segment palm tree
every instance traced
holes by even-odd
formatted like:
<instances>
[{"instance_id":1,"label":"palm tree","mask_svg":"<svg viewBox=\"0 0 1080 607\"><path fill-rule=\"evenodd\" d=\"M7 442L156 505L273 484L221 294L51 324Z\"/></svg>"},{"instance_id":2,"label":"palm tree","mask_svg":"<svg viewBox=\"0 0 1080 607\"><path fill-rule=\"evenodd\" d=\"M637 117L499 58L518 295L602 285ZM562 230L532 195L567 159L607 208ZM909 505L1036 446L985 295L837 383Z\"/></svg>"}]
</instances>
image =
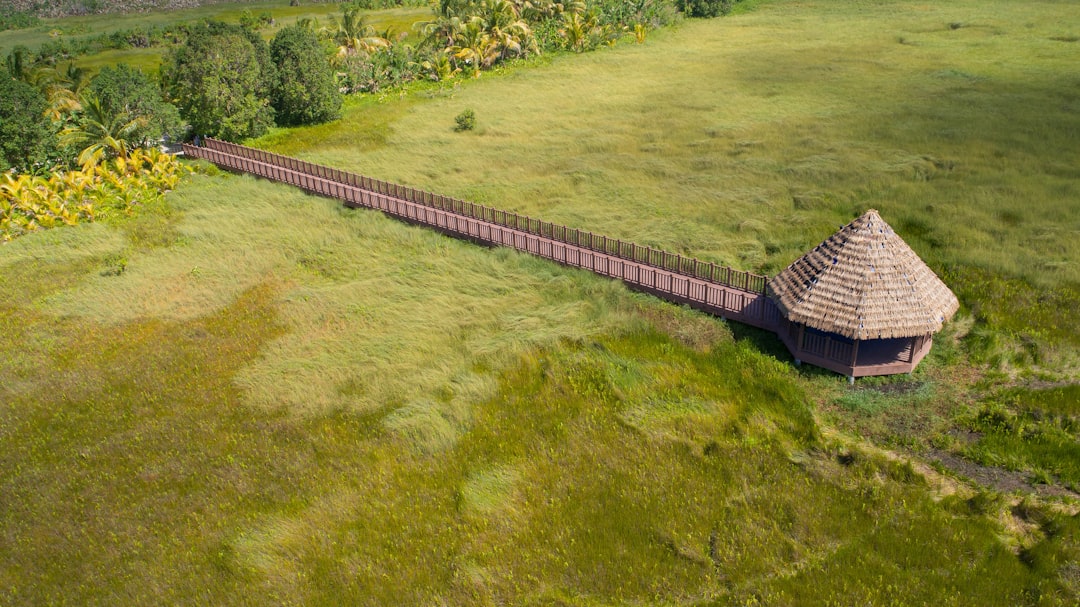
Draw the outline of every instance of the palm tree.
<instances>
[{"instance_id":1,"label":"palm tree","mask_svg":"<svg viewBox=\"0 0 1080 607\"><path fill-rule=\"evenodd\" d=\"M566 41L567 47L579 52L584 50L587 39L588 30L585 23L580 14L576 13L567 13L563 15L563 27L559 31Z\"/></svg>"},{"instance_id":2,"label":"palm tree","mask_svg":"<svg viewBox=\"0 0 1080 607\"><path fill-rule=\"evenodd\" d=\"M365 24L359 8L355 7L349 7L344 10L341 20L331 18L337 30L331 35L339 47L338 56L343 57L356 54L368 55L390 46L390 42L387 38L378 36L372 27Z\"/></svg>"},{"instance_id":3,"label":"palm tree","mask_svg":"<svg viewBox=\"0 0 1080 607\"><path fill-rule=\"evenodd\" d=\"M477 17L473 17L465 26L456 38L454 44L451 48L454 57L472 68L474 77L479 77L481 68L490 66L498 56L498 47L483 28L483 22Z\"/></svg>"},{"instance_id":4,"label":"palm tree","mask_svg":"<svg viewBox=\"0 0 1080 607\"><path fill-rule=\"evenodd\" d=\"M429 59L422 62L421 66L427 73L428 77L435 81L444 81L452 78L462 70L458 67L455 67L451 60L451 54L445 50L439 50Z\"/></svg>"},{"instance_id":5,"label":"palm tree","mask_svg":"<svg viewBox=\"0 0 1080 607\"><path fill-rule=\"evenodd\" d=\"M82 97L83 112L77 124L68 128L61 132L61 143L83 148L76 160L85 167L96 166L103 158L116 158L126 162L129 152L134 148L129 140L139 129L146 126L146 117L140 116L132 117L125 113L114 114L109 112L95 95L88 93Z\"/></svg>"},{"instance_id":6,"label":"palm tree","mask_svg":"<svg viewBox=\"0 0 1080 607\"><path fill-rule=\"evenodd\" d=\"M534 52L538 51L532 32L527 23L520 16L519 8L507 0L486 0L482 5L479 17L488 36L492 40L499 51L498 58L505 58L512 55L517 56L529 51Z\"/></svg>"},{"instance_id":7,"label":"palm tree","mask_svg":"<svg viewBox=\"0 0 1080 607\"><path fill-rule=\"evenodd\" d=\"M566 41L567 47L578 52L583 51L591 45L590 37L599 27L599 18L595 12L584 13L576 11L562 13L563 26L559 31Z\"/></svg>"},{"instance_id":8,"label":"palm tree","mask_svg":"<svg viewBox=\"0 0 1080 607\"><path fill-rule=\"evenodd\" d=\"M54 67L41 66L33 71L30 77L33 84L45 94L49 104L45 114L55 122L63 122L69 117L82 109L80 98L85 88L89 84L91 77L90 71L84 68L77 67L72 63L68 63L66 70L62 71Z\"/></svg>"},{"instance_id":9,"label":"palm tree","mask_svg":"<svg viewBox=\"0 0 1080 607\"><path fill-rule=\"evenodd\" d=\"M463 29L465 25L461 18L453 14L439 14L434 20L426 22L418 22L414 27L420 31L424 37L418 45L422 48L432 48L438 50L446 50L452 47L456 38Z\"/></svg>"}]
</instances>

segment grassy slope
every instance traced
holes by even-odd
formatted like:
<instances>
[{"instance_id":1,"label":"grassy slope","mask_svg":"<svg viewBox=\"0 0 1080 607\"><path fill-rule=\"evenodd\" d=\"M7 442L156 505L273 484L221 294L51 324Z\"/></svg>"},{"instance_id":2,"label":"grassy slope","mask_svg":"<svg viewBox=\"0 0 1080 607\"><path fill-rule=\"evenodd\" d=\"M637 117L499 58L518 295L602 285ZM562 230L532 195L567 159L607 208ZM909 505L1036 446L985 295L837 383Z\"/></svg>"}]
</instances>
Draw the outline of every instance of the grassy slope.
<instances>
[{"instance_id":1,"label":"grassy slope","mask_svg":"<svg viewBox=\"0 0 1080 607\"><path fill-rule=\"evenodd\" d=\"M198 175L171 197L172 214L155 211L113 227L93 225L32 235L0 248L0 405L0 543L0 596L8 603L407 603L494 604L731 603L1014 604L1076 600L1077 521L1033 506L1017 515L1043 530L1019 558L1003 539L1002 503L984 494L938 500L912 469L823 439L810 415L811 392L837 390L836 378L804 377L770 355L753 334L627 292L616 283L504 251L490 251L247 177ZM742 96L735 108L667 67L679 57L716 53L713 69L756 57L759 70L801 71L766 56L802 57L771 46L777 38L841 45L820 31L878 32L884 17L909 18L906 4L803 7L779 2L751 16L686 25L649 43L489 78L438 95L358 104L342 124L280 137L278 145L333 164L516 208L619 235L766 268L849 216L859 191L840 170L810 179L783 170L808 145L831 145L838 168L878 157L887 143L856 137L871 121L858 106L800 139L784 139L782 126L810 129L823 102L804 84L796 101L783 73L724 87L725 95ZM799 210L772 182L778 176L852 199ZM870 171L889 187L931 195L954 171L927 181ZM910 239L934 264L954 263L974 253ZM452 135L452 116L467 104L478 110L480 133ZM882 74L876 86L915 77L898 67ZM655 81L678 84L679 100L665 102ZM1058 29L1049 4L1028 20ZM938 347L928 372L953 372ZM1038 181L1017 176L1018 188L1044 193ZM952 205L981 223L984 210ZM1050 273L1039 280L1068 285L1069 277ZM516 122L503 107L533 110ZM1005 245L987 263L1018 254ZM108 272L122 256L128 263L120 276ZM749 218L732 225L726 207ZM696 132L727 123L732 131Z\"/></svg>"}]
</instances>

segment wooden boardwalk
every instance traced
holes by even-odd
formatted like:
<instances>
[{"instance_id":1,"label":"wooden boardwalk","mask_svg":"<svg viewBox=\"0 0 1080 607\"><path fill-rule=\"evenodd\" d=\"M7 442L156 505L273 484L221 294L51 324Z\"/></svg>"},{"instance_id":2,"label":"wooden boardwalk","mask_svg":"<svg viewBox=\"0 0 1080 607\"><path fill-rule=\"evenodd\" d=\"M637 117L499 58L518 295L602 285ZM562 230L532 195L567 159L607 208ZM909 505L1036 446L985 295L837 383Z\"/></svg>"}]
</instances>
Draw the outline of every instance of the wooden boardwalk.
<instances>
[{"instance_id":1,"label":"wooden boardwalk","mask_svg":"<svg viewBox=\"0 0 1080 607\"><path fill-rule=\"evenodd\" d=\"M835 334L820 332L787 320L766 292L767 277L576 229L501 210L370 178L249 147L208 139L200 146L182 146L187 156L206 159L224 168L294 185L310 192L342 200L346 206L376 209L408 222L436 229L450 235L488 245L507 247L623 281L632 288L724 318L774 332L800 365L803 361L847 376L852 383L855 377L909 373L929 350L932 338L931 334L910 339L883 339L854 341Z\"/></svg>"},{"instance_id":2,"label":"wooden boardwalk","mask_svg":"<svg viewBox=\"0 0 1080 607\"><path fill-rule=\"evenodd\" d=\"M207 139L202 147L184 145L186 156L206 159L222 167L293 185L313 193L342 200L346 206L376 209L396 218L437 229L447 234L489 245L509 247L569 266L585 269L600 275L617 279L633 288L648 292L668 301L684 304L715 315L776 332L785 324L777 307L764 293L764 277L597 235L527 218L514 220L510 228L508 217L521 218L513 214L456 200L448 205L443 197L239 145Z\"/></svg>"}]
</instances>

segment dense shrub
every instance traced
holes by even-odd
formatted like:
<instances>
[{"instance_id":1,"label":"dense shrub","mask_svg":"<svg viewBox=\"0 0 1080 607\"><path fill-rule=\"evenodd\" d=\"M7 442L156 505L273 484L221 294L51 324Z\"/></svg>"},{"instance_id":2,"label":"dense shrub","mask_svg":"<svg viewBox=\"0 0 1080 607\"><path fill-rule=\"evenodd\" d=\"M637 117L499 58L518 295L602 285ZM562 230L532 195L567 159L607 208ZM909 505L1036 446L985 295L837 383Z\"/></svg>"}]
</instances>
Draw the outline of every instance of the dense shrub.
<instances>
[{"instance_id":1,"label":"dense shrub","mask_svg":"<svg viewBox=\"0 0 1080 607\"><path fill-rule=\"evenodd\" d=\"M418 80L426 76L439 80L439 70L436 57L425 55L410 45L395 45L369 54L355 54L339 57L337 64L338 87L342 92L349 93L363 92L374 93L386 88Z\"/></svg>"},{"instance_id":2,"label":"dense shrub","mask_svg":"<svg viewBox=\"0 0 1080 607\"><path fill-rule=\"evenodd\" d=\"M680 9L689 16L694 17L703 17L708 18L727 14L731 11L733 4L739 0L677 0Z\"/></svg>"},{"instance_id":3,"label":"dense shrub","mask_svg":"<svg viewBox=\"0 0 1080 607\"><path fill-rule=\"evenodd\" d=\"M48 104L46 98L38 89L13 77L4 68L0 73L0 170L15 169L24 172L32 172L49 163L57 148L56 130L45 114Z\"/></svg>"},{"instance_id":4,"label":"dense shrub","mask_svg":"<svg viewBox=\"0 0 1080 607\"><path fill-rule=\"evenodd\" d=\"M9 76L19 80L28 81L33 66L34 60L33 56L29 48L24 45L17 45L5 56L4 63L4 69L8 72L4 76Z\"/></svg>"},{"instance_id":5,"label":"dense shrub","mask_svg":"<svg viewBox=\"0 0 1080 607\"><path fill-rule=\"evenodd\" d=\"M325 51L313 30L294 24L279 31L270 44L271 58L277 69L277 77L272 88L272 103L277 115L278 124L293 125L320 123L335 119L339 116L342 101L334 79L334 75Z\"/></svg>"},{"instance_id":6,"label":"dense shrub","mask_svg":"<svg viewBox=\"0 0 1080 607\"><path fill-rule=\"evenodd\" d=\"M473 130L476 124L476 119L475 112L471 109L466 109L455 117L456 126L454 130L458 132Z\"/></svg>"},{"instance_id":7,"label":"dense shrub","mask_svg":"<svg viewBox=\"0 0 1080 607\"><path fill-rule=\"evenodd\" d=\"M10 12L0 13L0 31L12 29L22 29L36 26L40 24L40 19L30 12L22 11L12 11Z\"/></svg>"},{"instance_id":8,"label":"dense shrub","mask_svg":"<svg viewBox=\"0 0 1080 607\"><path fill-rule=\"evenodd\" d=\"M181 116L190 123L194 134L212 136L232 141L261 135L274 123L274 111L270 103L270 89L275 77L268 46L257 34L244 28L211 22L192 28L185 43L172 52L162 68L163 86L180 111Z\"/></svg>"},{"instance_id":9,"label":"dense shrub","mask_svg":"<svg viewBox=\"0 0 1080 607\"><path fill-rule=\"evenodd\" d=\"M598 22L617 28L639 24L654 28L668 25L674 21L676 15L673 4L668 0L591 0L587 5L598 14Z\"/></svg>"}]
</instances>

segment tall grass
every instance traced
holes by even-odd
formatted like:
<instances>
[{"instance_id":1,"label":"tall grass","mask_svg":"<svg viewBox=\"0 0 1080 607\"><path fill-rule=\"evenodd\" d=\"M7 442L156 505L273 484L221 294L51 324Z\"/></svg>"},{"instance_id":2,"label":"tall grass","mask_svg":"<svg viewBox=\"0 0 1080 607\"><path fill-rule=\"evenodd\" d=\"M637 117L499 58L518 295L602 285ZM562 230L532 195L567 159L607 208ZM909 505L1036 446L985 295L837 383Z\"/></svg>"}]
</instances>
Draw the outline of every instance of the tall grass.
<instances>
[{"instance_id":1,"label":"tall grass","mask_svg":"<svg viewBox=\"0 0 1080 607\"><path fill-rule=\"evenodd\" d=\"M489 250L419 228L411 228L377 214L348 211L337 203L249 177L197 178L201 183L178 192L171 202L184 221L176 227L176 247L160 248L130 259L123 277L94 276L79 287L43 298L42 304L57 314L86 316L113 324L149 316L188 319L226 306L244 291L270 279L290 284L275 303L290 329L288 337L269 344L260 362L237 377L251 403L270 409L285 408L296 413L337 409L371 410L433 398L451 408L487 392L486 381L474 368L498 368L512 352L566 338L599 334L624 324L637 299L611 282L504 250Z\"/></svg>"},{"instance_id":2,"label":"tall grass","mask_svg":"<svg viewBox=\"0 0 1080 607\"><path fill-rule=\"evenodd\" d=\"M1040 534L1018 554L1010 550L1004 498L936 499L912 468L827 439L810 404L841 389L842 379L800 373L760 344L760 336L629 291L605 279L504 250L486 249L250 177L200 173L168 196L169 208L119 224L96 224L27 235L0 249L0 519L0 604L891 604L1075 604L1076 517L1030 515ZM451 85L360 101L336 126L275 133L267 142L319 161L757 269L774 268L821 239L864 204L874 203L932 265L967 270L974 253L940 236L985 229L985 207L970 209L937 190L945 182L995 178L976 144L972 163L948 167L949 151L933 134L881 127L866 109L926 102L942 80L904 62L908 37L930 47L920 66L1020 73L991 48L977 61L969 27L948 26L1019 17L1011 2L949 4L837 3L818 6L763 2L757 12L650 35L648 42ZM1046 2L1005 32L1022 48L1066 27L1061 5ZM1018 258L1032 216L981 253L988 264ZM937 376L918 376L920 404L967 397ZM904 402L898 395L851 397L849 405L869 417ZM1032 205L1061 202L1045 182L1017 173L1017 190L1035 194ZM1003 279L1069 285L1068 267L1037 279L1004 263ZM455 135L453 117L467 106L477 110L477 130ZM935 349L936 374L967 373ZM945 215L886 195L922 195ZM1020 95L1038 111L1056 112L1053 103ZM1047 131L1048 149L1070 153L1057 134ZM1053 44L1035 64L1063 62ZM925 222L923 235L902 228L906 218ZM935 223L944 216L972 221L964 226ZM895 135L880 140L865 134L876 127Z\"/></svg>"},{"instance_id":3,"label":"tall grass","mask_svg":"<svg viewBox=\"0 0 1080 607\"><path fill-rule=\"evenodd\" d=\"M965 455L983 464L1001 466L1030 473L1035 482L1048 483L1058 481L1076 491L1080 488L1080 386L1073 385L1040 390L1009 390L984 400L979 408L963 420L966 426L978 434L978 439L963 448Z\"/></svg>"},{"instance_id":4,"label":"tall grass","mask_svg":"<svg viewBox=\"0 0 1080 607\"><path fill-rule=\"evenodd\" d=\"M4 282L3 325L47 339L31 341L4 330L3 355L22 353L26 366L4 367L3 493L16 507L3 510L0 526L17 550L3 552L4 590L9 603L74 602L282 602L314 604L606 602L823 602L861 598L876 603L898 593L937 603L1018 604L1035 578L1013 554L1000 549L993 523L943 510L904 468L860 454L840 464L818 437L802 392L786 367L722 336L703 351L677 342L639 320L610 336L526 349L495 378L495 392L472 403L460 437L433 450L393 427L394 411L268 411L247 406L232 376L288 331L273 303L283 284L266 283L245 291L223 309L189 320L142 319L115 324L21 312L16 326L9 293L21 287ZM86 275L91 266L27 263L18 272Z\"/></svg>"},{"instance_id":5,"label":"tall grass","mask_svg":"<svg viewBox=\"0 0 1080 607\"><path fill-rule=\"evenodd\" d=\"M1073 351L1076 341L1064 311L1073 307L1080 278L1076 165L1080 166L1075 84L1069 75L1076 44L1064 41L1077 23L1061 3L1008 4L967 1L929 6L904 2L828 6L763 3L756 12L728 19L686 22L674 30L656 31L644 45L626 45L585 56L547 58L539 68L514 70L507 76L414 91L405 100L364 101L346 114L341 128L327 126L272 135L262 145L330 164L757 271L773 274L865 209L875 207L938 273L946 275L971 309L991 310L995 289L1030 293L1009 307L1037 307L1041 290L1055 289L1065 294L1050 313L1026 315L1023 336L1051 348L1061 332ZM455 134L453 119L464 107L475 109L477 129ZM1000 286L983 286L988 272ZM1001 326L986 314L980 319Z\"/></svg>"}]
</instances>

